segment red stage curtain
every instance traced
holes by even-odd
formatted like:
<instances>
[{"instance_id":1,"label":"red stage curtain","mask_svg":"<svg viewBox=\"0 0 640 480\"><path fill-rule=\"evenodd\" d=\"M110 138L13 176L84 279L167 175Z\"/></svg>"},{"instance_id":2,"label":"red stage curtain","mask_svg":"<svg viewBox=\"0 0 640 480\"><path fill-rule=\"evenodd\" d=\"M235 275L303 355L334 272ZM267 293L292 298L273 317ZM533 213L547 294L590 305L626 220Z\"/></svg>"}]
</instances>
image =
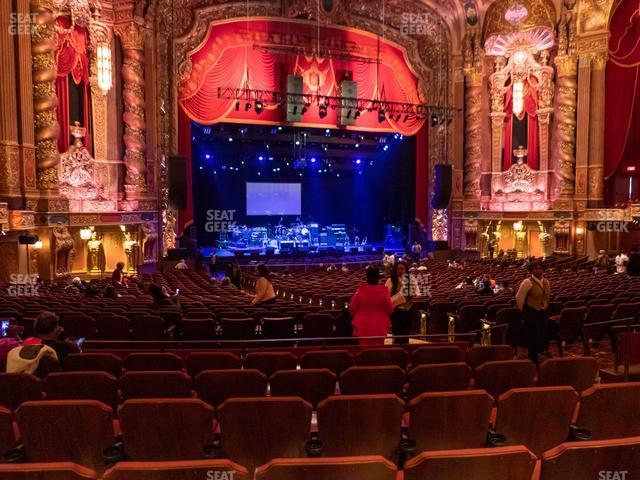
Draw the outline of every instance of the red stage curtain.
<instances>
[{"instance_id":1,"label":"red stage curtain","mask_svg":"<svg viewBox=\"0 0 640 480\"><path fill-rule=\"evenodd\" d=\"M91 119L91 104L89 82L89 69L87 49L88 41L88 33L86 29L75 25L71 30L71 21L69 17L58 17L56 23L59 28L56 53L57 63L57 73L56 92L59 104L57 109L58 121L60 125L60 134L58 140L58 148L61 154L68 149L70 140L70 130L68 80L72 81L77 85L81 85L83 90L83 104L82 108L84 120L84 126L87 130L84 142L86 147L91 151L91 134L92 130Z\"/></svg>"},{"instance_id":2,"label":"red stage curtain","mask_svg":"<svg viewBox=\"0 0 640 480\"><path fill-rule=\"evenodd\" d=\"M186 228L193 224L193 205L192 182L191 131L191 121L182 108L179 108L178 119L178 150L179 154L185 156L186 160L186 171L187 183L186 194L187 208L178 212L177 223L177 235L181 236Z\"/></svg>"},{"instance_id":3,"label":"red stage curtain","mask_svg":"<svg viewBox=\"0 0 640 480\"><path fill-rule=\"evenodd\" d=\"M527 83L525 83L525 91L523 113L528 115L527 124L527 164L536 171L539 167L539 162L538 143L539 145L537 118L536 114L537 106L537 96L535 90ZM508 88L505 100L505 127L503 163L503 171L508 170L512 166L513 150L512 140L513 112L512 88Z\"/></svg>"},{"instance_id":4,"label":"red stage curtain","mask_svg":"<svg viewBox=\"0 0 640 480\"><path fill-rule=\"evenodd\" d=\"M340 82L347 76L358 83L358 98L396 102L421 103L417 89L418 79L408 64L404 50L392 42L379 40L376 36L365 32L338 27L321 27L321 38L330 38L335 45L335 51L347 51L349 56L333 55L329 59L280 51L290 46L305 45L309 50L316 47L317 25L308 22L271 19L245 19L212 25L208 36L198 49L190 54L191 70L188 78L178 86L180 104L189 118L203 124L211 124L222 121L238 122L281 123L283 106L268 105L259 116L252 107L245 112L245 100L241 100L237 111L234 99L219 98L219 88L285 91L287 74L295 74L303 77L303 93L338 96ZM363 111L352 128L361 130L396 131L408 135L416 134L426 119L411 117L404 121L404 115L398 120L388 118L379 123L377 111ZM318 105L311 105L305 113L302 124L310 126L336 126L337 110L328 109L326 117L320 118ZM379 51L380 63L375 62Z\"/></svg>"},{"instance_id":5,"label":"red stage curtain","mask_svg":"<svg viewBox=\"0 0 640 480\"><path fill-rule=\"evenodd\" d=\"M605 149L604 173L607 178L620 171L621 166L633 165L638 166L640 157L640 3L636 0L617 1L610 23L609 60L606 72Z\"/></svg>"}]
</instances>

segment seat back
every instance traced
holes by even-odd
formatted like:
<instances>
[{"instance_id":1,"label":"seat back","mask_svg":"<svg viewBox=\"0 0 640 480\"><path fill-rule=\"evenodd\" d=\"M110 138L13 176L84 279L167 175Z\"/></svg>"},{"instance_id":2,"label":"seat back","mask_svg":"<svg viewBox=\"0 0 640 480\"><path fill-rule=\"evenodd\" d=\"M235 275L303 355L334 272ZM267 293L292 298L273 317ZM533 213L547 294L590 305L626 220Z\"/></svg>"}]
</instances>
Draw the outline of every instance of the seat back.
<instances>
[{"instance_id":1,"label":"seat back","mask_svg":"<svg viewBox=\"0 0 640 480\"><path fill-rule=\"evenodd\" d=\"M203 458L203 447L213 442L213 408L200 399L185 398L183 399L133 399L125 401L118 410L123 439L125 456L130 460L139 461L193 460Z\"/></svg>"},{"instance_id":2,"label":"seat back","mask_svg":"<svg viewBox=\"0 0 640 480\"><path fill-rule=\"evenodd\" d=\"M459 317L456 323L456 332L466 333L481 328L481 324L480 320L486 315L486 308L484 305L474 304L464 306L459 309Z\"/></svg>"},{"instance_id":3,"label":"seat back","mask_svg":"<svg viewBox=\"0 0 640 480\"><path fill-rule=\"evenodd\" d=\"M110 374L117 378L121 377L123 363L121 359L113 354L105 353L78 353L66 355L63 362L63 369L68 372L83 371L102 371Z\"/></svg>"},{"instance_id":4,"label":"seat back","mask_svg":"<svg viewBox=\"0 0 640 480\"><path fill-rule=\"evenodd\" d=\"M426 347L421 347L414 350L411 356L411 363L413 367L420 365L438 364L445 363L456 363L464 361L464 354L457 346L428 346Z\"/></svg>"},{"instance_id":5,"label":"seat back","mask_svg":"<svg viewBox=\"0 0 640 480\"><path fill-rule=\"evenodd\" d=\"M484 390L473 390L469 391L438 393L424 393L413 399L409 405L410 416L409 431L409 437L416 442L417 451L458 449L465 448L482 448L485 444L494 399Z\"/></svg>"},{"instance_id":6,"label":"seat back","mask_svg":"<svg viewBox=\"0 0 640 480\"><path fill-rule=\"evenodd\" d=\"M3 454L16 446L16 440L13 425L13 416L11 410L1 407L0 408L0 455L5 455Z\"/></svg>"},{"instance_id":7,"label":"seat back","mask_svg":"<svg viewBox=\"0 0 640 480\"><path fill-rule=\"evenodd\" d=\"M306 369L304 370L281 370L272 375L269 381L271 394L272 397L281 396L296 396L301 398L310 403L315 409L319 402L330 396L335 394L337 377L334 373L327 369Z\"/></svg>"},{"instance_id":8,"label":"seat back","mask_svg":"<svg viewBox=\"0 0 640 480\"><path fill-rule=\"evenodd\" d=\"M23 402L14 414L18 425L28 462L61 462L70 461L95 470L103 470L102 451L115 443L112 420L112 411L110 407L95 400L48 400Z\"/></svg>"},{"instance_id":9,"label":"seat back","mask_svg":"<svg viewBox=\"0 0 640 480\"><path fill-rule=\"evenodd\" d=\"M338 479L361 480L395 480L397 475L396 466L382 457L378 456L363 457L312 458L306 459L275 459L258 468L256 472L256 480L334 480Z\"/></svg>"},{"instance_id":10,"label":"seat back","mask_svg":"<svg viewBox=\"0 0 640 480\"><path fill-rule=\"evenodd\" d=\"M512 480L531 480L536 464L536 458L526 447L520 446L489 448L432 452L424 452L405 463L404 480L464 480L468 479L481 480L507 479Z\"/></svg>"},{"instance_id":11,"label":"seat back","mask_svg":"<svg viewBox=\"0 0 640 480\"><path fill-rule=\"evenodd\" d=\"M125 340L130 338L131 327L129 319L122 315L106 315L100 315L96 320L97 335L99 339L108 340Z\"/></svg>"},{"instance_id":12,"label":"seat back","mask_svg":"<svg viewBox=\"0 0 640 480\"><path fill-rule=\"evenodd\" d=\"M375 348L363 350L356 355L356 365L361 366L371 366L392 365L396 365L402 369L406 369L408 361L408 353L402 348L384 347L386 348Z\"/></svg>"},{"instance_id":13,"label":"seat back","mask_svg":"<svg viewBox=\"0 0 640 480\"><path fill-rule=\"evenodd\" d=\"M504 360L502 361L492 361L486 362L477 367L474 374L475 381L474 388L486 390L492 397L497 398L504 393L513 388L529 387L533 386L536 373L536 366L529 360Z\"/></svg>"},{"instance_id":14,"label":"seat back","mask_svg":"<svg viewBox=\"0 0 640 480\"><path fill-rule=\"evenodd\" d=\"M591 387L594 383L599 370L598 361L593 357L565 357L561 358L552 358L545 361L540 365L540 372L538 382L538 386L560 386L567 385L571 386L579 393Z\"/></svg>"},{"instance_id":15,"label":"seat back","mask_svg":"<svg viewBox=\"0 0 640 480\"><path fill-rule=\"evenodd\" d=\"M124 374L120 383L124 400L135 398L186 398L191 397L192 393L191 388L191 377L180 371L131 371Z\"/></svg>"},{"instance_id":16,"label":"seat back","mask_svg":"<svg viewBox=\"0 0 640 480\"><path fill-rule=\"evenodd\" d=\"M213 319L195 319L189 318L189 319L180 319L180 329L182 333L182 338L185 340L210 340L214 338L216 334L215 327L215 323Z\"/></svg>"},{"instance_id":17,"label":"seat back","mask_svg":"<svg viewBox=\"0 0 640 480\"><path fill-rule=\"evenodd\" d=\"M343 372L339 378L340 390L342 394L349 395L372 394L379 394L392 393L401 396L404 388L405 374L404 370L397 366L390 366L379 366L351 367Z\"/></svg>"},{"instance_id":18,"label":"seat back","mask_svg":"<svg viewBox=\"0 0 640 480\"><path fill-rule=\"evenodd\" d=\"M206 370L197 375L194 381L195 389L199 398L216 408L230 398L255 397L261 397L266 395L267 385L267 376L255 369L228 369L226 370Z\"/></svg>"},{"instance_id":19,"label":"seat back","mask_svg":"<svg viewBox=\"0 0 640 480\"><path fill-rule=\"evenodd\" d=\"M65 315L61 317L60 324L64 329L66 337L77 339L80 338L87 338L91 339L96 338L97 333L95 320L91 317L83 314L73 314L71 315Z\"/></svg>"},{"instance_id":20,"label":"seat back","mask_svg":"<svg viewBox=\"0 0 640 480\"><path fill-rule=\"evenodd\" d=\"M587 308L583 306L584 307L577 307L563 308L560 315L560 320L557 326L557 337L564 341L573 342L577 338L580 333L587 312Z\"/></svg>"},{"instance_id":21,"label":"seat back","mask_svg":"<svg viewBox=\"0 0 640 480\"><path fill-rule=\"evenodd\" d=\"M309 437L312 409L311 405L298 397L280 397L276 398L233 398L226 401L219 407L218 413L221 429L222 447L225 454L232 460L244 466L251 472L261 465L275 458L293 458L305 456L305 444Z\"/></svg>"},{"instance_id":22,"label":"seat back","mask_svg":"<svg viewBox=\"0 0 640 480\"><path fill-rule=\"evenodd\" d=\"M577 424L591 431L592 439L596 440L640 436L640 382L632 382L628 383L602 384L595 385L582 393Z\"/></svg>"},{"instance_id":23,"label":"seat back","mask_svg":"<svg viewBox=\"0 0 640 480\"><path fill-rule=\"evenodd\" d=\"M541 480L556 480L596 478L596 474L602 479L630 479L640 471L640 437L627 438L608 440L596 440L581 442L570 442L564 443L544 453L542 457L541 474ZM627 472L624 476L621 472Z\"/></svg>"},{"instance_id":24,"label":"seat back","mask_svg":"<svg viewBox=\"0 0 640 480\"><path fill-rule=\"evenodd\" d=\"M302 369L313 368L313 369L322 368L326 368L330 370L338 376L345 370L350 367L355 365L355 358L348 350L321 350L319 351L309 351L302 355L300 359L300 365Z\"/></svg>"},{"instance_id":25,"label":"seat back","mask_svg":"<svg viewBox=\"0 0 640 480\"><path fill-rule=\"evenodd\" d=\"M255 338L255 320L252 318L221 318L222 332L222 338L225 340L250 340Z\"/></svg>"},{"instance_id":26,"label":"seat back","mask_svg":"<svg viewBox=\"0 0 640 480\"><path fill-rule=\"evenodd\" d=\"M307 338L322 337L332 337L334 320L331 315L320 313L308 313L302 319L302 335Z\"/></svg>"},{"instance_id":27,"label":"seat back","mask_svg":"<svg viewBox=\"0 0 640 480\"><path fill-rule=\"evenodd\" d=\"M429 307L429 315L427 327L429 334L446 334L448 331L448 313L455 313L456 307L454 303L446 301L433 301Z\"/></svg>"},{"instance_id":28,"label":"seat back","mask_svg":"<svg viewBox=\"0 0 640 480\"><path fill-rule=\"evenodd\" d=\"M588 308L585 319L585 324L609 321L611 318L615 309L614 304L598 304L590 305Z\"/></svg>"},{"instance_id":29,"label":"seat back","mask_svg":"<svg viewBox=\"0 0 640 480\"><path fill-rule=\"evenodd\" d=\"M491 361L512 360L514 356L514 349L508 345L491 345L489 346L474 346L466 352L466 362L474 370L484 362Z\"/></svg>"},{"instance_id":30,"label":"seat back","mask_svg":"<svg viewBox=\"0 0 640 480\"><path fill-rule=\"evenodd\" d=\"M172 353L130 353L124 361L124 369L127 371L161 371L182 370L182 359L178 356Z\"/></svg>"},{"instance_id":31,"label":"seat back","mask_svg":"<svg viewBox=\"0 0 640 480\"><path fill-rule=\"evenodd\" d=\"M164 321L161 317L153 315L144 315L142 316L135 316L130 322L132 339L137 340L161 340L166 339L164 331Z\"/></svg>"},{"instance_id":32,"label":"seat back","mask_svg":"<svg viewBox=\"0 0 640 480\"><path fill-rule=\"evenodd\" d=\"M47 400L97 400L109 406L113 409L117 408L118 398L118 394L117 390L118 386L116 378L110 374L105 372L55 372L49 374L44 380L42 386Z\"/></svg>"},{"instance_id":33,"label":"seat back","mask_svg":"<svg viewBox=\"0 0 640 480\"><path fill-rule=\"evenodd\" d=\"M425 392L439 392L446 391L465 390L469 387L469 383L471 378L471 369L466 363L461 362L457 363L451 363L427 365L420 365L412 369L407 376L409 385L408 388L408 394L409 398L413 398Z\"/></svg>"},{"instance_id":34,"label":"seat back","mask_svg":"<svg viewBox=\"0 0 640 480\"><path fill-rule=\"evenodd\" d=\"M295 321L293 317L287 316L289 317L264 317L262 321L262 332L264 338L273 339L286 339L295 337Z\"/></svg>"},{"instance_id":35,"label":"seat back","mask_svg":"<svg viewBox=\"0 0 640 480\"><path fill-rule=\"evenodd\" d=\"M58 462L46 463L39 462L39 463L17 464L0 464L0 477L4 480L38 480L42 479L51 480L95 480L97 477L94 471L71 462Z\"/></svg>"},{"instance_id":36,"label":"seat back","mask_svg":"<svg viewBox=\"0 0 640 480\"><path fill-rule=\"evenodd\" d=\"M323 456L329 456L380 455L386 458L392 458L400 443L400 427L404 410L404 403L394 394L382 394L380 395L344 395L330 397L319 404L317 413L319 438L323 441Z\"/></svg>"},{"instance_id":37,"label":"seat back","mask_svg":"<svg viewBox=\"0 0 640 480\"><path fill-rule=\"evenodd\" d=\"M244 367L250 369L256 369L269 377L279 370L291 370L297 368L297 359L293 354L285 352L251 352L244 358Z\"/></svg>"},{"instance_id":38,"label":"seat back","mask_svg":"<svg viewBox=\"0 0 640 480\"><path fill-rule=\"evenodd\" d=\"M147 462L120 462L106 472L101 480L194 480L198 479L205 480L222 479L227 480L252 480L245 468L225 459L215 460L194 460L162 462L155 462L151 464Z\"/></svg>"},{"instance_id":39,"label":"seat back","mask_svg":"<svg viewBox=\"0 0 640 480\"><path fill-rule=\"evenodd\" d=\"M33 375L25 373L0 373L0 405L12 411L16 409L22 402L41 399L41 380Z\"/></svg>"},{"instance_id":40,"label":"seat back","mask_svg":"<svg viewBox=\"0 0 640 480\"><path fill-rule=\"evenodd\" d=\"M201 372L207 370L241 369L242 365L242 362L240 358L232 353L228 352L198 352L189 354L185 357L184 361L187 372L190 376L194 378Z\"/></svg>"},{"instance_id":41,"label":"seat back","mask_svg":"<svg viewBox=\"0 0 640 480\"><path fill-rule=\"evenodd\" d=\"M538 387L513 389L499 397L497 403L496 432L505 435L508 445L526 445L535 455L540 455L548 449L565 441L568 437L571 423L577 402L578 396L575 390L571 387Z\"/></svg>"}]
</instances>

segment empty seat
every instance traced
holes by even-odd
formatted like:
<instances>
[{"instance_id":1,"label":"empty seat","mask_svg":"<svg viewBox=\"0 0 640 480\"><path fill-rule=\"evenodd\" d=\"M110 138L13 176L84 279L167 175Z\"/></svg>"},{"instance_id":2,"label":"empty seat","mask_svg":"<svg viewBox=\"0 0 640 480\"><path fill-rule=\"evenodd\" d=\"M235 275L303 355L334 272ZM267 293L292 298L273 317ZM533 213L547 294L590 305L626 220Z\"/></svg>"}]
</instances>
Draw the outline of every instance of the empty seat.
<instances>
[{"instance_id":1,"label":"empty seat","mask_svg":"<svg viewBox=\"0 0 640 480\"><path fill-rule=\"evenodd\" d=\"M400 427L404 410L404 404L397 396L390 394L381 395L344 395L330 397L319 404L317 413L318 421L318 436L323 443L322 456L379 455L391 459L400 445L401 433Z\"/></svg>"},{"instance_id":2,"label":"empty seat","mask_svg":"<svg viewBox=\"0 0 640 480\"><path fill-rule=\"evenodd\" d=\"M492 361L486 362L477 367L474 374L475 383L474 388L486 390L491 395L496 398L513 388L529 387L533 386L536 373L536 366L529 360L506 360L502 361Z\"/></svg>"},{"instance_id":3,"label":"empty seat","mask_svg":"<svg viewBox=\"0 0 640 480\"><path fill-rule=\"evenodd\" d=\"M520 480L531 480L536 464L536 457L524 446L512 446L508 447L424 452L408 461L404 467L404 480L469 480L493 480L497 479ZM565 479L579 477L569 476Z\"/></svg>"},{"instance_id":4,"label":"empty seat","mask_svg":"<svg viewBox=\"0 0 640 480\"><path fill-rule=\"evenodd\" d=\"M402 348L379 348L367 349L362 351L356 355L356 364L359 366L371 366L392 365L396 365L402 369L406 369L408 361L408 353Z\"/></svg>"},{"instance_id":5,"label":"empty seat","mask_svg":"<svg viewBox=\"0 0 640 480\"><path fill-rule=\"evenodd\" d=\"M497 402L497 414L495 426L496 432L506 436L507 445L526 445L535 455L540 455L548 449L565 441L569 435L571 423L577 402L578 396L575 390L571 387L534 387L530 388L519 388L511 390L500 397Z\"/></svg>"},{"instance_id":6,"label":"empty seat","mask_svg":"<svg viewBox=\"0 0 640 480\"><path fill-rule=\"evenodd\" d=\"M0 464L0 477L4 480L96 480L96 474L93 470L76 464L72 462L59 462L45 463L35 462L37 463L18 464Z\"/></svg>"},{"instance_id":7,"label":"empty seat","mask_svg":"<svg viewBox=\"0 0 640 480\"><path fill-rule=\"evenodd\" d=\"M513 348L508 345L491 345L489 346L474 346L466 352L466 362L474 370L484 362L491 361L512 360L515 353Z\"/></svg>"},{"instance_id":8,"label":"empty seat","mask_svg":"<svg viewBox=\"0 0 640 480\"><path fill-rule=\"evenodd\" d=\"M606 440L596 440L580 442L567 442L545 452L542 457L541 474L540 480L590 479L595 478L610 480L632 480L640 470L640 437Z\"/></svg>"},{"instance_id":9,"label":"empty seat","mask_svg":"<svg viewBox=\"0 0 640 480\"><path fill-rule=\"evenodd\" d=\"M161 462L120 462L106 472L102 480L211 480L217 479L226 480L251 480L250 476L245 468L228 460L220 459L218 460L196 460Z\"/></svg>"},{"instance_id":10,"label":"empty seat","mask_svg":"<svg viewBox=\"0 0 640 480\"><path fill-rule=\"evenodd\" d=\"M333 333L333 328L334 320L331 315L322 313L308 313L302 319L302 335L307 338L323 338L330 337Z\"/></svg>"},{"instance_id":11,"label":"empty seat","mask_svg":"<svg viewBox=\"0 0 640 480\"><path fill-rule=\"evenodd\" d=\"M599 369L597 360L593 357L568 357L564 358L554 358L544 361L540 366L540 372L538 382L538 386L557 386L568 385L573 387L576 391L581 392L593 386Z\"/></svg>"},{"instance_id":12,"label":"empty seat","mask_svg":"<svg viewBox=\"0 0 640 480\"><path fill-rule=\"evenodd\" d=\"M309 351L302 355L300 359L300 366L302 369L313 368L327 368L339 376L343 371L350 367L355 365L355 358L348 350L323 350L321 351Z\"/></svg>"},{"instance_id":13,"label":"empty seat","mask_svg":"<svg viewBox=\"0 0 640 480\"><path fill-rule=\"evenodd\" d=\"M123 363L121 359L113 354L105 353L78 353L65 356L63 363L63 369L66 371L103 371L108 373L117 378L121 377Z\"/></svg>"},{"instance_id":14,"label":"empty seat","mask_svg":"<svg viewBox=\"0 0 640 480\"><path fill-rule=\"evenodd\" d=\"M255 320L252 318L222 318L220 322L222 327L222 338L225 340L250 340L255 338Z\"/></svg>"},{"instance_id":15,"label":"empty seat","mask_svg":"<svg viewBox=\"0 0 640 480\"><path fill-rule=\"evenodd\" d=\"M596 440L640 436L640 382L605 384L595 385L582 393L577 421L578 425L591 431L592 439Z\"/></svg>"},{"instance_id":16,"label":"empty seat","mask_svg":"<svg viewBox=\"0 0 640 480\"><path fill-rule=\"evenodd\" d=\"M81 338L88 338L92 339L96 337L97 332L96 328L96 324L93 318L87 315L81 314L73 314L69 315L61 315L60 321L60 325L64 328L64 332L67 337L76 339Z\"/></svg>"},{"instance_id":17,"label":"empty seat","mask_svg":"<svg viewBox=\"0 0 640 480\"><path fill-rule=\"evenodd\" d=\"M397 475L396 466L382 457L377 456L361 457L312 458L306 459L279 459L273 460L258 468L256 472L256 480L334 480L338 479L361 480L395 480Z\"/></svg>"},{"instance_id":18,"label":"empty seat","mask_svg":"<svg viewBox=\"0 0 640 480\"><path fill-rule=\"evenodd\" d=\"M294 317L289 316L287 317L264 317L262 321L262 333L264 338L271 339L284 339L293 338L296 336L295 327L295 321Z\"/></svg>"},{"instance_id":19,"label":"empty seat","mask_svg":"<svg viewBox=\"0 0 640 480\"><path fill-rule=\"evenodd\" d=\"M118 402L117 379L109 373L103 372L55 372L48 375L44 380L42 386L47 400L97 400L115 409Z\"/></svg>"},{"instance_id":20,"label":"empty seat","mask_svg":"<svg viewBox=\"0 0 640 480\"><path fill-rule=\"evenodd\" d=\"M16 446L16 440L13 425L13 419L12 412L4 407L0 407L0 456L4 455L4 453Z\"/></svg>"},{"instance_id":21,"label":"empty seat","mask_svg":"<svg viewBox=\"0 0 640 480\"><path fill-rule=\"evenodd\" d=\"M242 365L242 362L240 358L232 353L228 352L198 352L187 355L184 360L187 373L194 378L201 372L205 370L241 369Z\"/></svg>"},{"instance_id":22,"label":"empty seat","mask_svg":"<svg viewBox=\"0 0 640 480\"><path fill-rule=\"evenodd\" d=\"M134 399L125 401L117 410L121 426L125 457L134 461L148 461L204 459L203 447L213 443L213 408L200 399L189 398L187 399Z\"/></svg>"},{"instance_id":23,"label":"empty seat","mask_svg":"<svg viewBox=\"0 0 640 480\"><path fill-rule=\"evenodd\" d=\"M217 409L221 430L222 448L226 456L245 467L252 473L257 467L275 458L292 458L305 456L305 444L309 437L312 405L297 397L280 397L276 398L233 398L226 401Z\"/></svg>"},{"instance_id":24,"label":"empty seat","mask_svg":"<svg viewBox=\"0 0 640 480\"><path fill-rule=\"evenodd\" d=\"M460 348L453 346L428 346L426 347L421 347L414 350L411 356L411 363L414 367L419 365L447 363L456 363L464 361L464 355Z\"/></svg>"},{"instance_id":25,"label":"empty seat","mask_svg":"<svg viewBox=\"0 0 640 480\"><path fill-rule=\"evenodd\" d=\"M468 389L471 376L471 368L465 363L452 363L425 365L420 365L410 370L407 376L408 382L408 395L410 399L422 393L447 391L464 390Z\"/></svg>"},{"instance_id":26,"label":"empty seat","mask_svg":"<svg viewBox=\"0 0 640 480\"><path fill-rule=\"evenodd\" d=\"M109 315L105 314L98 317L96 321L97 335L99 339L106 340L126 340L130 338L131 327L129 319L122 315Z\"/></svg>"},{"instance_id":27,"label":"empty seat","mask_svg":"<svg viewBox=\"0 0 640 480\"><path fill-rule=\"evenodd\" d=\"M408 436L416 442L416 451L457 449L466 448L480 448L485 446L491 413L494 401L492 397L484 390L471 390L473 391L437 393L425 393L412 400L409 405L410 418Z\"/></svg>"},{"instance_id":28,"label":"empty seat","mask_svg":"<svg viewBox=\"0 0 640 480\"><path fill-rule=\"evenodd\" d=\"M172 353L130 353L124 361L124 369L128 371L159 371L182 370L182 359L178 356Z\"/></svg>"},{"instance_id":29,"label":"empty seat","mask_svg":"<svg viewBox=\"0 0 640 480\"><path fill-rule=\"evenodd\" d=\"M269 377L279 370L291 370L297 368L297 359L293 354L284 352L252 352L247 355L244 360L244 367L250 369L254 369L258 370Z\"/></svg>"},{"instance_id":30,"label":"empty seat","mask_svg":"<svg viewBox=\"0 0 640 480\"><path fill-rule=\"evenodd\" d=\"M164 321L162 317L151 315L144 315L140 316L136 316L130 320L131 332L131 338L135 340L161 340L166 339L164 328Z\"/></svg>"},{"instance_id":31,"label":"empty seat","mask_svg":"<svg viewBox=\"0 0 640 480\"><path fill-rule=\"evenodd\" d=\"M192 396L191 385L191 377L180 371L135 371L131 372L126 372L121 379L121 383L122 394L124 399L137 398L187 398Z\"/></svg>"},{"instance_id":32,"label":"empty seat","mask_svg":"<svg viewBox=\"0 0 640 480\"><path fill-rule=\"evenodd\" d=\"M332 395L334 395L336 387L336 375L328 369L307 369L303 370L281 370L275 373L269 380L271 396L298 396L310 403L315 409L319 402Z\"/></svg>"},{"instance_id":33,"label":"empty seat","mask_svg":"<svg viewBox=\"0 0 640 480\"><path fill-rule=\"evenodd\" d=\"M366 366L361 367L351 367L342 373L339 378L340 392L346 395L373 394L393 393L400 396L403 392L405 379L405 374L404 370L397 366Z\"/></svg>"},{"instance_id":34,"label":"empty seat","mask_svg":"<svg viewBox=\"0 0 640 480\"><path fill-rule=\"evenodd\" d=\"M194 380L194 384L198 397L216 408L230 398L245 397L260 397L266 395L267 385L267 376L257 370L247 369L233 370L235 369L228 369L226 370L206 370L201 372Z\"/></svg>"},{"instance_id":35,"label":"empty seat","mask_svg":"<svg viewBox=\"0 0 640 480\"><path fill-rule=\"evenodd\" d=\"M52 400L48 401L25 402L16 410L15 416L25 449L26 461L31 462L59 462L70 461L95 470L103 470L102 451L115 443L112 419L112 409L106 405L95 400Z\"/></svg>"},{"instance_id":36,"label":"empty seat","mask_svg":"<svg viewBox=\"0 0 640 480\"><path fill-rule=\"evenodd\" d=\"M197 319L189 318L189 319L180 319L180 329L182 333L182 338L185 340L209 340L215 338L216 334L216 326L213 319Z\"/></svg>"},{"instance_id":37,"label":"empty seat","mask_svg":"<svg viewBox=\"0 0 640 480\"><path fill-rule=\"evenodd\" d=\"M32 400L37 400L41 399L41 380L33 375L22 373L0 373L0 405L12 411L16 409L22 402Z\"/></svg>"}]
</instances>

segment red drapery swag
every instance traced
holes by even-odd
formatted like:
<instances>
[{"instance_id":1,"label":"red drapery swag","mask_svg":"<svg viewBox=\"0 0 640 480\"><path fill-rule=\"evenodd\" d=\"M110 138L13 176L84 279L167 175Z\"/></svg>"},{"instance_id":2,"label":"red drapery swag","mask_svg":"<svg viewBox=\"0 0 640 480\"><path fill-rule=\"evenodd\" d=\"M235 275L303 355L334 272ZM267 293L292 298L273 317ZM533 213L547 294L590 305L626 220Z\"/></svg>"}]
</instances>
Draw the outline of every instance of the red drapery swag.
<instances>
[{"instance_id":1,"label":"red drapery swag","mask_svg":"<svg viewBox=\"0 0 640 480\"><path fill-rule=\"evenodd\" d=\"M627 166L640 164L640 2L636 0L623 0L614 5L614 12L609 25L611 35L609 42L609 60L606 71L605 146L604 175L608 178Z\"/></svg>"},{"instance_id":2,"label":"red drapery swag","mask_svg":"<svg viewBox=\"0 0 640 480\"><path fill-rule=\"evenodd\" d=\"M187 115L182 108L179 108L178 119L178 148L179 154L184 156L186 160L187 184L186 192L187 200L187 208L178 212L177 223L177 235L181 236L186 228L193 224L193 211L192 174L191 141L191 120Z\"/></svg>"},{"instance_id":3,"label":"red drapery swag","mask_svg":"<svg viewBox=\"0 0 640 480\"><path fill-rule=\"evenodd\" d=\"M536 171L539 167L538 138L538 126L536 113L537 107L537 95L535 90L530 86L529 82L535 82L535 78L530 78L524 85L524 105L522 115L528 114L527 127L527 162L528 166ZM506 115L505 120L504 150L503 159L503 171L508 170L512 164L513 152L514 146L512 145L513 109L512 87L507 90L504 110Z\"/></svg>"},{"instance_id":4,"label":"red drapery swag","mask_svg":"<svg viewBox=\"0 0 640 480\"><path fill-rule=\"evenodd\" d=\"M60 133L58 139L58 149L60 153L66 152L70 144L69 83L70 79L77 85L81 85L83 92L83 110L84 126L87 130L84 142L85 146L91 151L91 135L92 131L90 91L89 84L89 67L87 50L88 40L88 33L86 28L75 25L71 29L71 21L69 17L60 17L55 21L60 29L58 34L56 55L57 63L56 93L58 98L57 117L60 127Z\"/></svg>"},{"instance_id":5,"label":"red drapery swag","mask_svg":"<svg viewBox=\"0 0 640 480\"><path fill-rule=\"evenodd\" d=\"M212 25L206 38L196 51L190 53L191 67L189 75L179 86L179 102L188 117L202 124L211 124L222 121L264 123L281 123L284 106L268 105L259 116L252 107L245 111L245 100L236 111L236 100L220 98L217 90L221 88L286 91L287 74L303 76L303 94L340 95L340 83L347 74L357 83L357 98L412 103L420 103L417 77L410 67L403 48L366 32L337 27L320 26L320 38L331 43L329 48L346 55L334 55L321 58L288 52L282 52L283 48L300 45L307 51L317 48L317 24L297 20L259 19L242 19ZM384 121L378 122L378 111L365 112L360 115L352 129L375 131L397 131L406 135L416 134L426 119L411 117L404 121L404 116L397 121L387 113ZM318 105L311 105L303 117L303 124L309 126L336 126L338 111L329 108L326 117L320 118Z\"/></svg>"}]
</instances>

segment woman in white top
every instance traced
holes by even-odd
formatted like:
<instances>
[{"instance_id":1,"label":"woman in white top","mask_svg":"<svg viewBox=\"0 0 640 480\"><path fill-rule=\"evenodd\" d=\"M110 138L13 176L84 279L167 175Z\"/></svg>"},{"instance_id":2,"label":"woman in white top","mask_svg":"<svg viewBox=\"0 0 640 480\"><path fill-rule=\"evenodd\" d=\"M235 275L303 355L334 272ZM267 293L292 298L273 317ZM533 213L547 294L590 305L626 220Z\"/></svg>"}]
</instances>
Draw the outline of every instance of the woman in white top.
<instances>
[{"instance_id":1,"label":"woman in white top","mask_svg":"<svg viewBox=\"0 0 640 480\"><path fill-rule=\"evenodd\" d=\"M411 279L408 273L406 262L400 261L393 266L390 277L385 283L395 307L391 315L392 335L407 335L411 334L412 314L411 316L412 297L417 295L418 288L415 279ZM404 343L408 343L408 338L394 338L394 343L399 344Z\"/></svg>"},{"instance_id":2,"label":"woman in white top","mask_svg":"<svg viewBox=\"0 0 640 480\"><path fill-rule=\"evenodd\" d=\"M263 304L270 304L275 303L276 296L273 287L270 276L270 272L266 266L260 263L257 268L258 279L255 288L255 295L251 303L252 305Z\"/></svg>"}]
</instances>

